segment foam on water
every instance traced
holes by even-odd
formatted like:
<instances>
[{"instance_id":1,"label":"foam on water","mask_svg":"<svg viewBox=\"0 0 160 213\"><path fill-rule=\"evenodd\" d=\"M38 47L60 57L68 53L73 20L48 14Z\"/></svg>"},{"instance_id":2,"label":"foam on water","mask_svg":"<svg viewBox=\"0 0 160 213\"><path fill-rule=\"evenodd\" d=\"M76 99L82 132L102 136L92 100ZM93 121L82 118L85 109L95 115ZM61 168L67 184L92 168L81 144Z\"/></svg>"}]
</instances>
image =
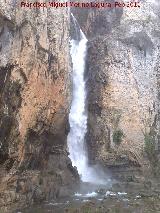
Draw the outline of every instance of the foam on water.
<instances>
[{"instance_id":1,"label":"foam on water","mask_svg":"<svg viewBox=\"0 0 160 213\"><path fill-rule=\"evenodd\" d=\"M89 193L84 194L76 193L75 192L75 196L78 197L96 197L98 194L95 192L91 192Z\"/></svg>"}]
</instances>

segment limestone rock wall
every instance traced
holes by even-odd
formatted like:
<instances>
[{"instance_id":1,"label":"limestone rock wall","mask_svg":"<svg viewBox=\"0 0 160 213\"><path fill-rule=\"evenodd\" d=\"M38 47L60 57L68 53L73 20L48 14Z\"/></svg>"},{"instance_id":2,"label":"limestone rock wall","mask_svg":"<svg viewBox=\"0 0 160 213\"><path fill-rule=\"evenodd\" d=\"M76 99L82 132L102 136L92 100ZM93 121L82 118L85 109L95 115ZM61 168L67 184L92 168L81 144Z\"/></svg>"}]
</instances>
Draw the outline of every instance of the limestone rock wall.
<instances>
[{"instance_id":1,"label":"limestone rock wall","mask_svg":"<svg viewBox=\"0 0 160 213\"><path fill-rule=\"evenodd\" d=\"M0 115L0 162L1 184L0 205L7 209L9 204L14 200L23 204L30 203L37 200L36 196L42 197L43 199L57 197L65 187L76 180L77 174L72 167L66 150L67 144L66 140L68 132L68 115L70 106L71 92L71 75L69 49L69 14L66 8L55 9L51 8L32 9L26 8L20 8L20 1L6 0L8 1L0 0L0 19ZM11 189L13 196L9 195ZM59 188L63 185L63 189Z\"/></svg>"},{"instance_id":2,"label":"limestone rock wall","mask_svg":"<svg viewBox=\"0 0 160 213\"><path fill-rule=\"evenodd\" d=\"M146 145L145 143L148 137L152 137L156 149L158 149L159 139L159 123L158 119L159 113L158 89L159 75L159 52L160 36L159 14L160 8L159 1L140 1L141 8L119 8L87 10L87 16L76 15L89 40L88 45L87 73L88 83L88 109L89 113L88 126L87 143L89 147L90 158L91 162L105 162L106 165L128 165L130 162L139 166L143 164L143 152Z\"/></svg>"}]
</instances>

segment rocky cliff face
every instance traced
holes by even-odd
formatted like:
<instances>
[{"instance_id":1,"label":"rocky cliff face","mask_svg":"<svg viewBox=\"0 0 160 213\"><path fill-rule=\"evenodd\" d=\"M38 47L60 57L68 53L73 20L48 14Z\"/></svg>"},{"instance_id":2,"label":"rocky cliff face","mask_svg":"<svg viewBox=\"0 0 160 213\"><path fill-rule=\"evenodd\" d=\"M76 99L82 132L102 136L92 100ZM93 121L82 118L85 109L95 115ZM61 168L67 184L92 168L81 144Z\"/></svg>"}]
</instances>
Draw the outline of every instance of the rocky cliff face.
<instances>
[{"instance_id":1,"label":"rocky cliff face","mask_svg":"<svg viewBox=\"0 0 160 213\"><path fill-rule=\"evenodd\" d=\"M36 9L20 8L20 1L15 1L9 0L5 1L1 0L0 17L0 118L0 179L1 184L0 201L0 205L4 212L9 207L10 203L31 204L33 201L60 196L65 192L67 186L76 180L77 174L71 166L71 162L68 157L66 139L68 132L68 116L70 104L70 83L69 34L69 16L67 10L62 8L58 9Z\"/></svg>"},{"instance_id":2,"label":"rocky cliff face","mask_svg":"<svg viewBox=\"0 0 160 213\"><path fill-rule=\"evenodd\" d=\"M144 165L144 157L145 159L144 149L151 157L157 152L159 144L159 89L159 59L160 31L159 16L160 6L158 1L141 1L140 8L124 8L92 9L88 9L83 16L80 16L80 10L74 12L75 15L89 39L88 46L87 73L88 79L88 107L89 115L87 141L91 162L101 162L110 167L129 166L131 165L140 166Z\"/></svg>"},{"instance_id":3,"label":"rocky cliff face","mask_svg":"<svg viewBox=\"0 0 160 213\"><path fill-rule=\"evenodd\" d=\"M10 204L16 203L14 208L24 206L44 199L55 198L62 195L67 195L67 187L78 179L77 173L73 168L68 157L66 139L69 130L68 123L68 116L70 105L70 91L71 87L70 80L69 33L69 14L65 8L55 9L29 9L19 8L20 1L0 0L0 85L0 183L0 207L3 212L10 210ZM159 148L159 115L159 87L159 62L160 32L159 15L160 7L158 0L151 3L147 1L141 1L141 8L135 8L79 9L73 9L74 14L88 38L88 51L86 75L88 79L88 132L86 137L88 146L89 155L91 163L98 162L113 169L124 168L132 166L141 167L148 163L144 150L153 163Z\"/></svg>"}]
</instances>

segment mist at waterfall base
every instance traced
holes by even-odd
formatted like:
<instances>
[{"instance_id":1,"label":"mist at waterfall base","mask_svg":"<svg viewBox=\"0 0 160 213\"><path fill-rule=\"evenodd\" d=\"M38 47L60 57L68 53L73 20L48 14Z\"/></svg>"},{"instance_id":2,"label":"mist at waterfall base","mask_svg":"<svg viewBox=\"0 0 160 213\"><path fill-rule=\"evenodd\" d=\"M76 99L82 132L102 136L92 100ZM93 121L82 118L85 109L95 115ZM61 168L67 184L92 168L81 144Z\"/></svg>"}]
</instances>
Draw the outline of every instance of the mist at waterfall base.
<instances>
[{"instance_id":1,"label":"mist at waterfall base","mask_svg":"<svg viewBox=\"0 0 160 213\"><path fill-rule=\"evenodd\" d=\"M88 156L85 143L85 137L87 130L87 122L86 101L86 91L84 75L85 69L85 61L87 49L87 40L83 32L79 29L80 36L80 40L71 40L70 45L71 43L71 49L70 51L72 60L73 72L73 94L71 108L69 116L70 131L67 138L69 151L70 155L69 156L72 162L72 165L76 167L80 176L82 181L91 183L96 184L106 184L109 180L104 172L97 167L99 166L92 167L88 165Z\"/></svg>"}]
</instances>

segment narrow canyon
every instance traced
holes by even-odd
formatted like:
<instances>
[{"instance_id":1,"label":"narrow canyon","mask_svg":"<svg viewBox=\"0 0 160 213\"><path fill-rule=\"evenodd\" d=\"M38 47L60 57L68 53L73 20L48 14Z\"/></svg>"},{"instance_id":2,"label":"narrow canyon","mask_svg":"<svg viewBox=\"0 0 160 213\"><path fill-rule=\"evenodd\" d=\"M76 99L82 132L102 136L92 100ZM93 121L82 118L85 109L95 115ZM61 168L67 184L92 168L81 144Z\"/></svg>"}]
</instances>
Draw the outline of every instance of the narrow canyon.
<instances>
[{"instance_id":1,"label":"narrow canyon","mask_svg":"<svg viewBox=\"0 0 160 213\"><path fill-rule=\"evenodd\" d=\"M129 8L125 7L91 8L65 7L55 8L51 7L41 8L21 8L21 0L0 0L0 213L44 213L49 211L55 213L69 212L106 213L126 212L147 213L160 211L160 88L160 2L156 0L139 0L140 7ZM108 4L115 4L116 0L104 0ZM47 0L42 1L47 4Z\"/></svg>"}]
</instances>

